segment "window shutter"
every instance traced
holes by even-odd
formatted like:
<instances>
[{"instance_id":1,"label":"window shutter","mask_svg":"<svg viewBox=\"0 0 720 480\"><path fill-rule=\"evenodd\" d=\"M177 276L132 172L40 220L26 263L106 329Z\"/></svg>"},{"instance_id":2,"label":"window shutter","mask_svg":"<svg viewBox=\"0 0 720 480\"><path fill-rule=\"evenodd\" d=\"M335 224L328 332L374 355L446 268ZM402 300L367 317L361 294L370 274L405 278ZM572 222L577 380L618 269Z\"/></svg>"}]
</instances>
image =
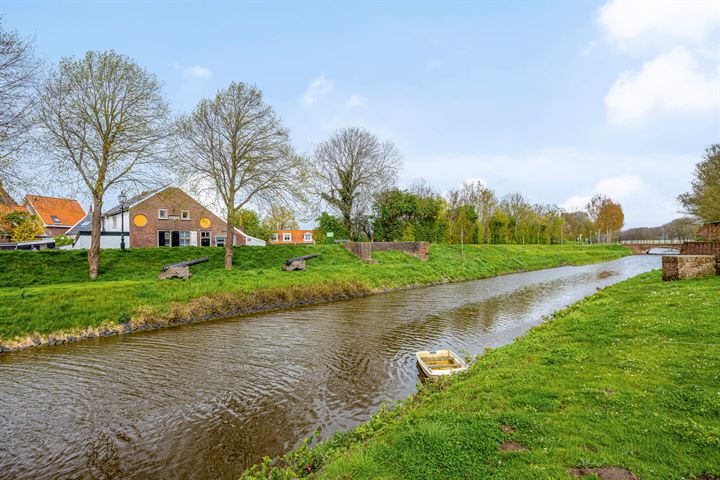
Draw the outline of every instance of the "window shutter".
<instances>
[{"instance_id":1,"label":"window shutter","mask_svg":"<svg viewBox=\"0 0 720 480\"><path fill-rule=\"evenodd\" d=\"M197 231L191 231L190 234L190 246L197 246Z\"/></svg>"}]
</instances>

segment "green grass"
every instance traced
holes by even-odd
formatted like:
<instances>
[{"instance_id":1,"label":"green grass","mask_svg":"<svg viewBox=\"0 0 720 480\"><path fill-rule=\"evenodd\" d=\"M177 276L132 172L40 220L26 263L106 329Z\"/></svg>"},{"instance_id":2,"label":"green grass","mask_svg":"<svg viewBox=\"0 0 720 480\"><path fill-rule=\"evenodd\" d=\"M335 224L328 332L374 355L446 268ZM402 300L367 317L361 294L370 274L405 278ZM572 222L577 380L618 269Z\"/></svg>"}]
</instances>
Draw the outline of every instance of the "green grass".
<instances>
[{"instance_id":1,"label":"green grass","mask_svg":"<svg viewBox=\"0 0 720 480\"><path fill-rule=\"evenodd\" d=\"M11 340L35 333L43 335L126 322L149 310L161 316L175 305L215 295L221 301L220 294L292 287L304 287L310 292L316 287L352 283L374 290L446 280L452 281L484 277L521 270L530 270L566 264L580 264L613 259L628 254L626 249L616 246L466 246L464 259L457 245L431 245L430 261L424 262L400 252L375 253L378 264L364 264L338 245L241 247L235 250L234 270L229 272L223 268L223 249L197 247L166 249L107 250L102 252L99 280L88 281L86 252L54 250L38 252L0 251L0 340ZM157 275L162 265L208 255L210 262L191 267L193 277L188 281L158 281ZM285 259L310 253L320 253L320 257L308 261L308 269L303 272L283 272L280 267ZM214 305L213 311L222 310L222 305Z\"/></svg>"},{"instance_id":2,"label":"green grass","mask_svg":"<svg viewBox=\"0 0 720 480\"><path fill-rule=\"evenodd\" d=\"M340 434L314 450L304 447L286 459L291 471L304 472L319 470L318 479L407 479L430 478L455 479L570 479L568 468L623 467L642 480L720 478L720 277L665 283L657 270L612 286L564 311L506 347L487 353L467 373L423 390L393 412L384 412L354 430ZM501 443L514 440L528 451L500 451ZM277 470L275 478L286 478Z\"/></svg>"}]
</instances>

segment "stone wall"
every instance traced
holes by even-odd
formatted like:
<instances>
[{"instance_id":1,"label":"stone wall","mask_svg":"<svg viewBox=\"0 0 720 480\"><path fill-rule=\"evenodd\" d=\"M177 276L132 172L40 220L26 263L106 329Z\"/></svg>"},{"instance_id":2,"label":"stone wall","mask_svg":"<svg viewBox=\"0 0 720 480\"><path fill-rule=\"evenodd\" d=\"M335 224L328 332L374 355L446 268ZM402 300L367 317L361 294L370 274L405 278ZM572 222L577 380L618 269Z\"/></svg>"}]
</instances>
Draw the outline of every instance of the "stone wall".
<instances>
[{"instance_id":1,"label":"stone wall","mask_svg":"<svg viewBox=\"0 0 720 480\"><path fill-rule=\"evenodd\" d=\"M716 274L716 258L712 255L675 255L671 256L664 256L662 260L663 274L663 280L668 281L712 276Z\"/></svg>"},{"instance_id":2,"label":"stone wall","mask_svg":"<svg viewBox=\"0 0 720 480\"><path fill-rule=\"evenodd\" d=\"M377 251L401 251L407 253L416 257L425 262L429 257L429 242L343 242L342 245L348 250L356 256L365 261L372 261L372 252Z\"/></svg>"}]
</instances>

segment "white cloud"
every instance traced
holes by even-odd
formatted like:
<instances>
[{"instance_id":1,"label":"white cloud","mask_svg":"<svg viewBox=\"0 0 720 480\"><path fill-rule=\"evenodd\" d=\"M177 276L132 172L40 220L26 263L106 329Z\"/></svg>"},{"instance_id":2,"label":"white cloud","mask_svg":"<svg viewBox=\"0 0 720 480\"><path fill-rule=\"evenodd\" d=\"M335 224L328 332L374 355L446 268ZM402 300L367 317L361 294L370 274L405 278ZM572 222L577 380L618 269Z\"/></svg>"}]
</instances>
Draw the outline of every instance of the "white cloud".
<instances>
[{"instance_id":1,"label":"white cloud","mask_svg":"<svg viewBox=\"0 0 720 480\"><path fill-rule=\"evenodd\" d=\"M622 199L632 195L641 193L647 189L647 185L641 177L630 175L619 176L601 179L596 185L595 189L595 193L601 193L615 199Z\"/></svg>"},{"instance_id":2,"label":"white cloud","mask_svg":"<svg viewBox=\"0 0 720 480\"><path fill-rule=\"evenodd\" d=\"M349 108L358 107L366 104L368 100L367 98L355 93L348 98L345 102L344 105Z\"/></svg>"},{"instance_id":3,"label":"white cloud","mask_svg":"<svg viewBox=\"0 0 720 480\"><path fill-rule=\"evenodd\" d=\"M306 105L308 106L312 106L322 97L332 91L333 86L333 82L327 79L323 73L321 75L313 79L309 84L306 90L303 98Z\"/></svg>"},{"instance_id":4,"label":"white cloud","mask_svg":"<svg viewBox=\"0 0 720 480\"><path fill-rule=\"evenodd\" d=\"M584 210L586 205L590 202L591 196L575 195L577 196L572 196L562 203L559 206L565 210L565 211L572 212Z\"/></svg>"},{"instance_id":5,"label":"white cloud","mask_svg":"<svg viewBox=\"0 0 720 480\"><path fill-rule=\"evenodd\" d=\"M187 75L193 78L211 78L213 74L209 68L199 65L195 65L184 68L184 70Z\"/></svg>"},{"instance_id":6,"label":"white cloud","mask_svg":"<svg viewBox=\"0 0 720 480\"><path fill-rule=\"evenodd\" d=\"M666 47L681 44L699 43L710 37L720 24L720 0L698 0L690 1L668 0L611 0L601 7L598 21L605 31L609 39L622 49L639 49L656 46Z\"/></svg>"},{"instance_id":7,"label":"white cloud","mask_svg":"<svg viewBox=\"0 0 720 480\"><path fill-rule=\"evenodd\" d=\"M211 70L207 67L202 66L200 65L184 66L177 62L171 64L174 70L181 73L187 77L192 78L202 79L207 78L212 78L213 75Z\"/></svg>"},{"instance_id":8,"label":"white cloud","mask_svg":"<svg viewBox=\"0 0 720 480\"><path fill-rule=\"evenodd\" d=\"M639 70L622 72L604 99L608 117L613 124L626 125L642 123L649 115L657 113L694 113L715 110L720 104L720 77L716 65L714 72L703 71L695 56L684 47L677 47L667 53L663 54L643 64Z\"/></svg>"}]
</instances>

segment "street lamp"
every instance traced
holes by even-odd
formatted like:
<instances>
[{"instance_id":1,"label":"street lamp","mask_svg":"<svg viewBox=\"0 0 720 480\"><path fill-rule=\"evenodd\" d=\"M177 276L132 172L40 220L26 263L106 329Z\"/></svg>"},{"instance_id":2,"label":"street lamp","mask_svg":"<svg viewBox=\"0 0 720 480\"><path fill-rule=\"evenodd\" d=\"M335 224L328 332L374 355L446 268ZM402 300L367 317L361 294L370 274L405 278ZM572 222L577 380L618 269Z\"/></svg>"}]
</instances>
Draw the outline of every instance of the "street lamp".
<instances>
[{"instance_id":1,"label":"street lamp","mask_svg":"<svg viewBox=\"0 0 720 480\"><path fill-rule=\"evenodd\" d=\"M121 217L121 242L120 246L121 250L125 250L126 248L124 236L124 217L125 205L127 201L127 197L126 192L122 191L118 198L120 203L121 213L120 211Z\"/></svg>"}]
</instances>

